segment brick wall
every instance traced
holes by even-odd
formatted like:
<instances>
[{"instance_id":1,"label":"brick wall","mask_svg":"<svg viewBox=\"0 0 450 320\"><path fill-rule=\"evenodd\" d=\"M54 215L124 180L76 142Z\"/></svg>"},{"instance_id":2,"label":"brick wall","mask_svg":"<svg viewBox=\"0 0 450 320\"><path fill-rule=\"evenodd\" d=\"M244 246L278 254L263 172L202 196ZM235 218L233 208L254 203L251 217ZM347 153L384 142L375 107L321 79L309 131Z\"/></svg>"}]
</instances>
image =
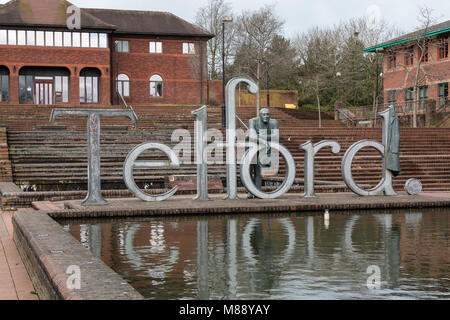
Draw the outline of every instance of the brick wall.
<instances>
[{"instance_id":1,"label":"brick wall","mask_svg":"<svg viewBox=\"0 0 450 320\"><path fill-rule=\"evenodd\" d=\"M116 102L115 79L118 73L125 73L130 79L130 97L124 99L131 104L199 104L206 103L207 95L207 75L206 42L202 40L139 38L128 36L110 39L110 46L113 50L108 49L86 48L33 47L29 46L0 46L0 65L6 66L10 73L10 97L9 102L0 102L0 104L19 104L18 89L19 72L21 68L27 66L54 67L66 67L70 72L70 82L69 87L70 105L79 105L79 75L82 68L91 67L99 69L101 73L99 88L99 105L108 105ZM163 78L163 97L150 97L150 89L149 78L156 73ZM115 53L114 40L129 40L130 53ZM149 54L149 41L163 41L163 54ZM187 55L182 52L183 42L195 42L195 54Z\"/></svg>"},{"instance_id":2,"label":"brick wall","mask_svg":"<svg viewBox=\"0 0 450 320\"><path fill-rule=\"evenodd\" d=\"M414 52L414 65L405 65L405 49L400 47L395 48L396 58L396 68L389 68L389 54L385 54L383 60L383 73L384 95L384 101L388 101L387 91L396 90L396 103L404 103L405 99L405 89L413 87L416 75L419 58L419 49L415 45ZM428 85L428 99L438 100L438 84L446 82L450 82L450 58L440 60L438 55L439 45L436 39L429 44L428 58L428 62L422 62L420 68L419 79L421 79L419 86Z\"/></svg>"},{"instance_id":3,"label":"brick wall","mask_svg":"<svg viewBox=\"0 0 450 320\"><path fill-rule=\"evenodd\" d=\"M11 182L12 180L12 170L11 163L9 159L8 145L7 140L7 131L6 127L0 127L0 181L5 182Z\"/></svg>"},{"instance_id":4,"label":"brick wall","mask_svg":"<svg viewBox=\"0 0 450 320\"><path fill-rule=\"evenodd\" d=\"M129 104L199 104L206 103L207 91L207 72L206 49L206 42L201 40L166 39L144 38L118 37L112 39L113 43L117 40L129 40L129 53L118 53L114 52L112 58L112 66L114 78L119 74L126 74L130 79L130 97L124 98ZM150 97L150 86L149 81L151 76L156 74L160 75L163 79L163 97ZM159 41L163 43L163 53L159 54L149 53L149 41ZM184 54L182 50L183 42L191 42L195 43L195 54L190 55ZM115 85L114 87L114 97L115 95Z\"/></svg>"},{"instance_id":5,"label":"brick wall","mask_svg":"<svg viewBox=\"0 0 450 320\"><path fill-rule=\"evenodd\" d=\"M69 104L75 105L79 105L79 74L82 69L88 67L93 67L99 69L101 73L99 89L99 100L100 104L105 105L110 104L110 49L79 48L37 47L29 46L0 46L0 65L8 67L10 74L10 98L9 102L1 102L4 104L19 104L18 90L19 72L22 67L30 66L51 67L66 67L70 72L69 95L70 93Z\"/></svg>"}]
</instances>

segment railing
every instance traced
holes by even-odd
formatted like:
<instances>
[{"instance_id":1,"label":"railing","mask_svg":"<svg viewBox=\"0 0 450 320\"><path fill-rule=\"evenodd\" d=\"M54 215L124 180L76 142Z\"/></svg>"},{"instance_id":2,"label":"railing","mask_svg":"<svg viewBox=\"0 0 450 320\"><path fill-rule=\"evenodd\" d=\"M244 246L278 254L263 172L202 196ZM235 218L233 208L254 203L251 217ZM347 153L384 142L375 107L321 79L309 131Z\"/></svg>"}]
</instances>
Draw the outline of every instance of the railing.
<instances>
[{"instance_id":1,"label":"railing","mask_svg":"<svg viewBox=\"0 0 450 320\"><path fill-rule=\"evenodd\" d=\"M246 128L246 130L248 130L248 126L236 115L236 119L242 124L242 126Z\"/></svg>"},{"instance_id":2,"label":"railing","mask_svg":"<svg viewBox=\"0 0 450 320\"><path fill-rule=\"evenodd\" d=\"M342 120L347 120L351 122L354 124L358 121L357 120L353 118L355 117L353 113L352 113L346 108L337 108L336 110L339 114L339 119ZM342 115L342 119L341 117Z\"/></svg>"},{"instance_id":3,"label":"railing","mask_svg":"<svg viewBox=\"0 0 450 320\"><path fill-rule=\"evenodd\" d=\"M121 93L117 92L118 96L122 99L121 100L127 109L130 109L133 113L137 121L138 119L138 117L134 110L132 106L127 104Z\"/></svg>"},{"instance_id":4,"label":"railing","mask_svg":"<svg viewBox=\"0 0 450 320\"><path fill-rule=\"evenodd\" d=\"M437 107L437 111L440 112L447 109L449 106L449 101L448 97L438 97Z\"/></svg>"},{"instance_id":5,"label":"railing","mask_svg":"<svg viewBox=\"0 0 450 320\"><path fill-rule=\"evenodd\" d=\"M450 113L449 97L440 97L436 100L430 99L424 99L405 101L393 103L382 104L378 105L377 112L381 112L391 106L394 105L397 115L404 124L409 123L414 112L414 106L417 105L417 111L416 115L420 118L419 122L426 126L435 126L439 119L443 118ZM380 117L378 115L374 117L374 106L370 105L371 106L351 107L341 107L335 109L339 119L346 122L348 126L367 125L373 125L373 121L376 119L378 126Z\"/></svg>"},{"instance_id":6,"label":"railing","mask_svg":"<svg viewBox=\"0 0 450 320\"><path fill-rule=\"evenodd\" d=\"M340 120L348 120L353 122L364 121L369 121L374 119L374 105L368 106L352 107L348 107L336 108L336 110L340 116ZM386 109L392 105L394 105L396 112L399 117L412 115L414 110L414 106L417 101L412 100L406 101L392 103L380 104L378 106L378 113ZM447 110L449 106L448 98L444 97L436 102L436 112L446 112L450 110ZM422 114L426 112L426 105L430 103L435 100L427 99L420 99L418 102L418 107L417 114Z\"/></svg>"}]
</instances>

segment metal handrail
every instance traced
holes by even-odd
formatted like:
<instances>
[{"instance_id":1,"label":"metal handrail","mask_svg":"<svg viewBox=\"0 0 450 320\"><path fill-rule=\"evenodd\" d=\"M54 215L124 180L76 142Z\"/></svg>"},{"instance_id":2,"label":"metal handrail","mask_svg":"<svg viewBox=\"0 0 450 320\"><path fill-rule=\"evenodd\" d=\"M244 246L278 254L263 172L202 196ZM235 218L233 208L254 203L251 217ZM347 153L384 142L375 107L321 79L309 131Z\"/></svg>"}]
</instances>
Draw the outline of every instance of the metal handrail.
<instances>
[{"instance_id":1,"label":"metal handrail","mask_svg":"<svg viewBox=\"0 0 450 320\"><path fill-rule=\"evenodd\" d=\"M377 105L379 109L387 108L394 104L396 111L398 115L407 115L412 113L413 111L413 107L416 102L422 103L426 103L428 101L433 99L426 98L428 99L423 99L404 101L389 102L387 103ZM367 110L367 112L372 114L374 109L374 105L369 105L365 106L359 106L353 107L355 106L343 108L341 109L346 109L350 110L355 111ZM423 109L419 109L416 111L422 112L425 110ZM439 110L438 106L437 109Z\"/></svg>"},{"instance_id":2,"label":"metal handrail","mask_svg":"<svg viewBox=\"0 0 450 320\"><path fill-rule=\"evenodd\" d=\"M247 125L236 115L236 119L246 128L247 131L249 129Z\"/></svg>"},{"instance_id":3,"label":"metal handrail","mask_svg":"<svg viewBox=\"0 0 450 320\"><path fill-rule=\"evenodd\" d=\"M138 117L134 110L132 106L127 104L123 97L121 93L117 92L117 93L126 107L126 108L131 110L133 113L136 119L137 121L138 119Z\"/></svg>"},{"instance_id":4,"label":"metal handrail","mask_svg":"<svg viewBox=\"0 0 450 320\"><path fill-rule=\"evenodd\" d=\"M442 111L440 110L445 110L448 106L449 105L449 101L448 97L444 96L440 96L439 98L438 96L438 102L437 100L438 107L437 105L437 110Z\"/></svg>"},{"instance_id":5,"label":"metal handrail","mask_svg":"<svg viewBox=\"0 0 450 320\"><path fill-rule=\"evenodd\" d=\"M345 112L341 109L337 108L336 110L348 120L354 123L356 122L356 120L352 118Z\"/></svg>"}]
</instances>

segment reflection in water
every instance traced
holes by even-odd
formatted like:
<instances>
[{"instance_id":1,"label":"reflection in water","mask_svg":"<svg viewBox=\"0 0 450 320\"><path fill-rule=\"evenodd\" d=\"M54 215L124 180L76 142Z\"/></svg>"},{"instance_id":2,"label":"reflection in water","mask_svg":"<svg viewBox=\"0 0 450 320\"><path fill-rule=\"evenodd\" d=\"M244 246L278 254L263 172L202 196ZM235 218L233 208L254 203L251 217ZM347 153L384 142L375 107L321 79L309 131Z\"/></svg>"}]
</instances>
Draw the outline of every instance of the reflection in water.
<instances>
[{"instance_id":1,"label":"reflection in water","mask_svg":"<svg viewBox=\"0 0 450 320\"><path fill-rule=\"evenodd\" d=\"M359 215L356 215L349 218L344 227L343 248L345 252L348 256L358 258L358 254L355 251L353 247L352 235L355 226L360 217Z\"/></svg>"},{"instance_id":2,"label":"reflection in water","mask_svg":"<svg viewBox=\"0 0 450 320\"><path fill-rule=\"evenodd\" d=\"M305 218L305 232L306 236L307 258L308 256L307 262L307 266L311 267L314 260L314 218L311 216Z\"/></svg>"},{"instance_id":3,"label":"reflection in water","mask_svg":"<svg viewBox=\"0 0 450 320\"><path fill-rule=\"evenodd\" d=\"M99 258L101 258L101 254L102 248L101 249L102 241L101 243L102 237L101 226L99 225L89 225L88 227L89 233L88 231L89 236L88 238L89 248L94 255Z\"/></svg>"},{"instance_id":4,"label":"reflection in water","mask_svg":"<svg viewBox=\"0 0 450 320\"><path fill-rule=\"evenodd\" d=\"M416 225L420 224L420 223L422 219L422 213L418 212L420 213L406 213L405 216L406 224L409 226L413 227Z\"/></svg>"},{"instance_id":5,"label":"reflection in water","mask_svg":"<svg viewBox=\"0 0 450 320\"><path fill-rule=\"evenodd\" d=\"M209 298L208 281L208 226L208 221L199 221L197 224L197 265L198 273L197 277L198 281L198 298L204 300Z\"/></svg>"},{"instance_id":6,"label":"reflection in water","mask_svg":"<svg viewBox=\"0 0 450 320\"><path fill-rule=\"evenodd\" d=\"M229 290L228 288L229 299L236 299L237 291L237 222L234 218L227 221L227 236L228 258L227 262L228 266L228 284Z\"/></svg>"},{"instance_id":7,"label":"reflection in water","mask_svg":"<svg viewBox=\"0 0 450 320\"><path fill-rule=\"evenodd\" d=\"M128 281L147 298L156 299L382 299L405 298L450 298L449 254L449 213L443 210L419 212L394 212L377 214L331 213L330 223L327 227L323 222L323 216L287 215L235 215L231 216L150 218L86 221L82 224L71 221L61 222L73 235L96 255ZM367 288L367 268L373 264L381 269L381 290L371 290Z\"/></svg>"}]
</instances>

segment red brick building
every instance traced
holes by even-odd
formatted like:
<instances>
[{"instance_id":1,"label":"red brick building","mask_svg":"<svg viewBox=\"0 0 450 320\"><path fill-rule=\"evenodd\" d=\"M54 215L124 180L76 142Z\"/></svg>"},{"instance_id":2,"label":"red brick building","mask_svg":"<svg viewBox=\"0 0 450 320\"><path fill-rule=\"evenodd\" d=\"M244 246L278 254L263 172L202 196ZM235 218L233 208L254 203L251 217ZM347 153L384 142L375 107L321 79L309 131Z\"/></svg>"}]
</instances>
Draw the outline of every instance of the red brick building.
<instances>
[{"instance_id":1,"label":"red brick building","mask_svg":"<svg viewBox=\"0 0 450 320\"><path fill-rule=\"evenodd\" d=\"M408 112L413 111L414 89L415 80L418 79L418 113L423 113L427 100L435 104L438 110L448 106L448 89L450 77L449 39L450 31L450 20L425 29L414 32L364 50L368 52L383 53L383 70L384 100L386 104L393 104Z\"/></svg>"},{"instance_id":2,"label":"red brick building","mask_svg":"<svg viewBox=\"0 0 450 320\"><path fill-rule=\"evenodd\" d=\"M106 105L122 103L117 91L131 104L200 104L206 102L207 78L206 42L214 36L172 14L163 12L75 8L71 3L61 0L12 0L0 6L0 104L57 104L68 105L93 104Z\"/></svg>"}]
</instances>

